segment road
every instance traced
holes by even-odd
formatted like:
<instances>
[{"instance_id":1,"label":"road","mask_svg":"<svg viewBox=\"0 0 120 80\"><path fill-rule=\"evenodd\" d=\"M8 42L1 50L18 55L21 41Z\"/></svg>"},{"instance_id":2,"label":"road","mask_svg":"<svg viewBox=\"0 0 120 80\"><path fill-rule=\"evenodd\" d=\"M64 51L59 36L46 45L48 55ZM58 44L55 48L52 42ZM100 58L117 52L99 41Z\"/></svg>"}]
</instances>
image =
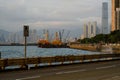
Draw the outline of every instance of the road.
<instances>
[{"instance_id":1,"label":"road","mask_svg":"<svg viewBox=\"0 0 120 80\"><path fill-rule=\"evenodd\" d=\"M101 62L93 63L77 64L72 65L56 66L52 67L48 67L36 69L24 70L16 71L0 72L0 80L120 80L120 60L118 60L116 61Z\"/></svg>"}]
</instances>

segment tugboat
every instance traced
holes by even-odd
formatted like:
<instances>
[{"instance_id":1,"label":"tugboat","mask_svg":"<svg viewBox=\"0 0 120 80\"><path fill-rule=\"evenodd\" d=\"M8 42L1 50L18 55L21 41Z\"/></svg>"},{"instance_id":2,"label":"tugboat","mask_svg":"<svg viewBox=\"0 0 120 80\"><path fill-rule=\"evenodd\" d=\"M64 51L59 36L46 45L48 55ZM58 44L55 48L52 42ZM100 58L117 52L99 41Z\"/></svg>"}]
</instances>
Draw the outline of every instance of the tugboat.
<instances>
[{"instance_id":1,"label":"tugboat","mask_svg":"<svg viewBox=\"0 0 120 80\"><path fill-rule=\"evenodd\" d=\"M44 39L40 39L38 42L38 47L43 48L68 48L67 44L63 43L59 40L58 33L57 31L55 34L55 39L51 42L48 41L48 30L47 33L45 35L46 38Z\"/></svg>"}]
</instances>

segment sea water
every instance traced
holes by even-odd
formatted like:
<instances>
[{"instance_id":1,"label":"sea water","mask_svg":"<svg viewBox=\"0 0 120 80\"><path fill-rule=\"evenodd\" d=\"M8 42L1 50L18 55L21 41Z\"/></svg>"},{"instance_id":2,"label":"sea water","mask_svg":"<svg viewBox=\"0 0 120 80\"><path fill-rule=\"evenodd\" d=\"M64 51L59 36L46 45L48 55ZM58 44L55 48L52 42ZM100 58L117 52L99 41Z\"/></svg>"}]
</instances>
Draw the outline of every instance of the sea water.
<instances>
[{"instance_id":1,"label":"sea water","mask_svg":"<svg viewBox=\"0 0 120 80\"><path fill-rule=\"evenodd\" d=\"M40 48L36 46L27 46L27 57L40 57L55 56L60 56L75 55L80 55L95 54L100 54L100 52L96 52L81 50L76 49L64 48ZM24 56L24 46L0 46L1 58L23 58Z\"/></svg>"}]
</instances>

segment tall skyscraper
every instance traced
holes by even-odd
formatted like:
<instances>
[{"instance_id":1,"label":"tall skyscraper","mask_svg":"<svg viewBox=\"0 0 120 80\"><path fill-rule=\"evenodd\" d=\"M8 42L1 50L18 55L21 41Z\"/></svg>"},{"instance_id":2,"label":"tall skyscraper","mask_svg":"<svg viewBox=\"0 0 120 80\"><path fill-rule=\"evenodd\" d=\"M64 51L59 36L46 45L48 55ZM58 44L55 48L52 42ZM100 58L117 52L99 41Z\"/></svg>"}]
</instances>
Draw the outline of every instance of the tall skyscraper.
<instances>
[{"instance_id":1,"label":"tall skyscraper","mask_svg":"<svg viewBox=\"0 0 120 80\"><path fill-rule=\"evenodd\" d=\"M117 26L119 25L118 20L120 20L120 17L118 17L119 15L120 2L120 0L112 0L112 22L111 31L120 30L120 28Z\"/></svg>"},{"instance_id":2,"label":"tall skyscraper","mask_svg":"<svg viewBox=\"0 0 120 80\"><path fill-rule=\"evenodd\" d=\"M108 34L108 3L107 2L103 2L102 7L102 33L104 34Z\"/></svg>"}]
</instances>

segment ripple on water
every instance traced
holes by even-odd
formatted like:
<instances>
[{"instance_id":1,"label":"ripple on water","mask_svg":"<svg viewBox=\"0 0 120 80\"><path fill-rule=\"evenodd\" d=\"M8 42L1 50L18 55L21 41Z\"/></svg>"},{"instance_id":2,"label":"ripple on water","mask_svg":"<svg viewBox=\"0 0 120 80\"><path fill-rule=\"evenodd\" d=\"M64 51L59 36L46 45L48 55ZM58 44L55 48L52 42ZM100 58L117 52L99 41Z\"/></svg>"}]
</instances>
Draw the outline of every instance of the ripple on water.
<instances>
[{"instance_id":1,"label":"ripple on water","mask_svg":"<svg viewBox=\"0 0 120 80\"><path fill-rule=\"evenodd\" d=\"M73 49L65 48L39 48L36 46L28 46L27 49L27 57L33 57L48 56L57 56L64 55L62 56L71 55L79 55L94 54L100 54L100 52L94 52L82 50ZM0 46L0 51L2 52L1 56L3 57L1 58L13 58L24 57L24 46Z\"/></svg>"}]
</instances>

